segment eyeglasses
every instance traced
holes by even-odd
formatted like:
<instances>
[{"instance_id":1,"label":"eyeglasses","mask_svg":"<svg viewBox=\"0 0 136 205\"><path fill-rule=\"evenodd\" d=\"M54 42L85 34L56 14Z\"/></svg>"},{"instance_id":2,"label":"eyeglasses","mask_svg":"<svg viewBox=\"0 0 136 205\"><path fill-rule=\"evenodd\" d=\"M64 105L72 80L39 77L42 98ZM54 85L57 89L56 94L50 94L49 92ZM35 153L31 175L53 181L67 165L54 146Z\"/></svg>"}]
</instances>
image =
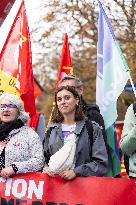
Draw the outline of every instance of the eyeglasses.
<instances>
[{"instance_id":1,"label":"eyeglasses","mask_svg":"<svg viewBox=\"0 0 136 205\"><path fill-rule=\"evenodd\" d=\"M4 108L11 108L9 109L16 108L17 108L17 106L13 104L0 104L0 108L4 109L2 108L6 109Z\"/></svg>"}]
</instances>

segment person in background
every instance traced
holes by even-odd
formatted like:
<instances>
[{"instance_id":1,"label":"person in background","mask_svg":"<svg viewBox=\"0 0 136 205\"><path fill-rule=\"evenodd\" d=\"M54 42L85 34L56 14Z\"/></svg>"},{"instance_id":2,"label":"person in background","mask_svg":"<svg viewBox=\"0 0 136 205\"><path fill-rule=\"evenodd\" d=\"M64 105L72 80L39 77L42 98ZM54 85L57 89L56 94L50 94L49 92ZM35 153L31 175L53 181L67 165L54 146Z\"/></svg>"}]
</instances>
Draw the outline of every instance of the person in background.
<instances>
[{"instance_id":1,"label":"person in background","mask_svg":"<svg viewBox=\"0 0 136 205\"><path fill-rule=\"evenodd\" d=\"M41 139L42 143L45 137L46 124L45 121L44 114L40 113L38 123L35 131L36 131L39 136L40 136L40 141Z\"/></svg>"},{"instance_id":2,"label":"person in background","mask_svg":"<svg viewBox=\"0 0 136 205\"><path fill-rule=\"evenodd\" d=\"M133 104L131 104L128 108L126 113L124 123L121 139L120 141L120 145L122 153L129 157L129 177L132 178L136 178L136 116L133 109Z\"/></svg>"},{"instance_id":3,"label":"person in background","mask_svg":"<svg viewBox=\"0 0 136 205\"><path fill-rule=\"evenodd\" d=\"M55 108L53 112L52 121L48 128L44 144L45 164L43 172L48 174L50 176L54 176L54 174L59 174L63 179L68 180L73 179L78 176L103 176L107 173L108 159L107 152L101 129L97 123L88 121L83 112L80 103L80 97L76 89L70 86L63 86L57 90L55 94ZM88 131L88 126L90 131Z\"/></svg>"},{"instance_id":4,"label":"person in background","mask_svg":"<svg viewBox=\"0 0 136 205\"><path fill-rule=\"evenodd\" d=\"M27 126L29 118L29 114L24 111L24 107L22 102L20 98L16 95L7 93L3 93L0 97L0 137L0 176L7 178L12 175L18 173L23 173L37 171L41 171L43 167L44 160L43 149L42 144L37 133L31 128Z\"/></svg>"},{"instance_id":5,"label":"person in background","mask_svg":"<svg viewBox=\"0 0 136 205\"><path fill-rule=\"evenodd\" d=\"M40 113L41 112L36 112L34 116L30 119L29 123L30 127L32 127L36 132L40 138L40 139L43 144L43 140L45 139L45 134L46 126L45 121L44 114Z\"/></svg>"}]
</instances>

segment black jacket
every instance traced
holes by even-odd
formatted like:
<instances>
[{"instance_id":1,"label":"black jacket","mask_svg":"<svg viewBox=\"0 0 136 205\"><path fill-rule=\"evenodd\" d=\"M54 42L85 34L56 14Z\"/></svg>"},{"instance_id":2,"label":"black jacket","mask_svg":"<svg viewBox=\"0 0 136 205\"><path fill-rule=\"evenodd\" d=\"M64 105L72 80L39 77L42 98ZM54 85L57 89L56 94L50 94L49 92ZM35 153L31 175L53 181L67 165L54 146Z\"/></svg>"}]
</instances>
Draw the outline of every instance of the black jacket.
<instances>
[{"instance_id":1,"label":"black jacket","mask_svg":"<svg viewBox=\"0 0 136 205\"><path fill-rule=\"evenodd\" d=\"M82 96L81 99L81 103L84 114L88 117L89 120L94 121L100 125L98 126L100 126L104 129L105 129L104 122L102 115L100 114L100 110L98 106L99 105L93 104L87 104L83 98Z\"/></svg>"},{"instance_id":2,"label":"black jacket","mask_svg":"<svg viewBox=\"0 0 136 205\"><path fill-rule=\"evenodd\" d=\"M84 113L88 118L90 121L94 121L99 124L99 126L102 128L102 132L106 146L107 146L107 139L105 129L104 121L102 115L100 114L100 110L98 106L99 105L93 104L87 104L81 95L81 105Z\"/></svg>"}]
</instances>

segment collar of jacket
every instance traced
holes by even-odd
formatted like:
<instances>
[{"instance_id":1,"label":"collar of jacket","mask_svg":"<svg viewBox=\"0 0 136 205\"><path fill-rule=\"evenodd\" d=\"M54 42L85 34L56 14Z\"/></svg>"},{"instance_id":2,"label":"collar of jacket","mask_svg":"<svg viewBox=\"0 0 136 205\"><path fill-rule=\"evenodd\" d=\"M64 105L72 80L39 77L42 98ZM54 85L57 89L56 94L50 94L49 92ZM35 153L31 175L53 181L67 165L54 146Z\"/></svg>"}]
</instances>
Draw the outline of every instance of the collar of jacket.
<instances>
[{"instance_id":1,"label":"collar of jacket","mask_svg":"<svg viewBox=\"0 0 136 205\"><path fill-rule=\"evenodd\" d=\"M79 135L81 132L85 124L85 120L81 120L83 121L79 121L76 123L76 127L74 133L77 135ZM48 126L48 130L49 128L53 129L51 128L57 128L55 129L61 130L61 123L52 123Z\"/></svg>"},{"instance_id":2,"label":"collar of jacket","mask_svg":"<svg viewBox=\"0 0 136 205\"><path fill-rule=\"evenodd\" d=\"M20 132L21 129L26 127L27 126L22 126L22 127L17 129L13 129L9 134L10 135L14 135Z\"/></svg>"}]
</instances>

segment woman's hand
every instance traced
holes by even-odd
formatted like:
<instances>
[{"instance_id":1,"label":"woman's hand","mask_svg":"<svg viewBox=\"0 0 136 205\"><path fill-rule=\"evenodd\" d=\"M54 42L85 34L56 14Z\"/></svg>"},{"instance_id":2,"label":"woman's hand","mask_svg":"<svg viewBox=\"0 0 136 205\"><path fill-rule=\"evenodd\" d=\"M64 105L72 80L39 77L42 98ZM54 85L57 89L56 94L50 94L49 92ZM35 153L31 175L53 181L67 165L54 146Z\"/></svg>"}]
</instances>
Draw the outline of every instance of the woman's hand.
<instances>
[{"instance_id":1,"label":"woman's hand","mask_svg":"<svg viewBox=\"0 0 136 205\"><path fill-rule=\"evenodd\" d=\"M51 171L49 167L44 167L43 169L43 173L45 173L49 175L50 176L54 177L54 175L55 173Z\"/></svg>"},{"instance_id":2,"label":"woman's hand","mask_svg":"<svg viewBox=\"0 0 136 205\"><path fill-rule=\"evenodd\" d=\"M63 179L70 180L74 179L76 176L75 172L72 170L66 170L59 173L59 174Z\"/></svg>"},{"instance_id":3,"label":"woman's hand","mask_svg":"<svg viewBox=\"0 0 136 205\"><path fill-rule=\"evenodd\" d=\"M15 173L12 167L12 166L8 166L10 167L4 167L6 168L2 169L0 175L4 178L9 178L9 176L14 175L12 174L16 174Z\"/></svg>"}]
</instances>

